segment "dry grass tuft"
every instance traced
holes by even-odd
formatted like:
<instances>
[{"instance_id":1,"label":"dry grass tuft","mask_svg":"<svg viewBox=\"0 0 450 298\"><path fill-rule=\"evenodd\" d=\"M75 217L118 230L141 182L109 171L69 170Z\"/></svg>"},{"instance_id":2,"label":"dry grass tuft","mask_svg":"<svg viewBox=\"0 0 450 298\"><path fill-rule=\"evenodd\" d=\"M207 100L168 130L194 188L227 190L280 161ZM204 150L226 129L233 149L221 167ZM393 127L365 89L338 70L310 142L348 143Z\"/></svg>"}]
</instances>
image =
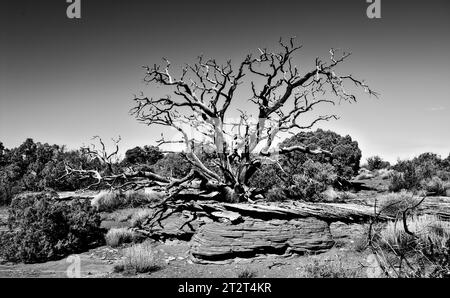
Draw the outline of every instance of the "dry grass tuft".
<instances>
[{"instance_id":1,"label":"dry grass tuft","mask_svg":"<svg viewBox=\"0 0 450 298\"><path fill-rule=\"evenodd\" d=\"M356 194L351 192L345 191L346 192L341 192L339 198L340 200L345 201L349 201L357 199L357 195Z\"/></svg>"},{"instance_id":2,"label":"dry grass tuft","mask_svg":"<svg viewBox=\"0 0 450 298\"><path fill-rule=\"evenodd\" d=\"M153 272L161 268L160 264L157 260L155 253L152 247L150 242L143 242L143 243L132 246L124 250L124 260L119 264L114 267L116 272L137 273L148 273Z\"/></svg>"},{"instance_id":3,"label":"dry grass tuft","mask_svg":"<svg viewBox=\"0 0 450 298\"><path fill-rule=\"evenodd\" d=\"M403 211L407 208L413 206L419 202L418 198L414 197L412 193L404 191L398 193L391 193L381 196L378 200L378 204L379 206L378 210L380 210L382 214L389 215L387 216L397 217L401 216Z\"/></svg>"},{"instance_id":4,"label":"dry grass tuft","mask_svg":"<svg viewBox=\"0 0 450 298\"><path fill-rule=\"evenodd\" d=\"M94 207L99 211L111 211L118 208L122 203L122 201L120 197L116 191L110 191L102 190L92 199L91 204Z\"/></svg>"},{"instance_id":5,"label":"dry grass tuft","mask_svg":"<svg viewBox=\"0 0 450 298\"><path fill-rule=\"evenodd\" d=\"M407 226L409 231L415 234L416 237L408 234L404 229L403 222L401 221L395 221L387 223L386 227L381 232L381 238L385 245L396 251L406 253L413 250L419 246L423 247L432 246L436 248L441 248L446 246L450 238L450 223L442 221L437 215L422 215L420 216L413 216L407 219Z\"/></svg>"},{"instance_id":6,"label":"dry grass tuft","mask_svg":"<svg viewBox=\"0 0 450 298\"><path fill-rule=\"evenodd\" d=\"M352 278L356 277L358 273L357 270L349 268L345 268L342 263L340 259L335 260L329 259L314 259L313 261L305 266L305 272L303 277L310 278Z\"/></svg>"},{"instance_id":7,"label":"dry grass tuft","mask_svg":"<svg viewBox=\"0 0 450 298\"><path fill-rule=\"evenodd\" d=\"M146 219L150 217L153 213L153 210L151 209L139 209L132 215L131 220L131 226L134 227L140 227Z\"/></svg>"},{"instance_id":8,"label":"dry grass tuft","mask_svg":"<svg viewBox=\"0 0 450 298\"><path fill-rule=\"evenodd\" d=\"M245 279L252 278L256 278L257 276L257 275L256 271L253 271L247 268L238 273L237 278Z\"/></svg>"},{"instance_id":9,"label":"dry grass tuft","mask_svg":"<svg viewBox=\"0 0 450 298\"><path fill-rule=\"evenodd\" d=\"M164 197L164 193L153 191L144 191L146 190L132 191L132 190L123 192L119 191L110 191L102 190L92 199L91 204L94 207L99 211L105 211L110 212L116 210L120 208L131 207L137 207L151 203L156 202L160 200Z\"/></svg>"},{"instance_id":10,"label":"dry grass tuft","mask_svg":"<svg viewBox=\"0 0 450 298\"><path fill-rule=\"evenodd\" d=\"M134 241L135 236L133 232L126 228L111 228L105 236L106 244L112 247L117 247L125 243L130 243Z\"/></svg>"}]
</instances>

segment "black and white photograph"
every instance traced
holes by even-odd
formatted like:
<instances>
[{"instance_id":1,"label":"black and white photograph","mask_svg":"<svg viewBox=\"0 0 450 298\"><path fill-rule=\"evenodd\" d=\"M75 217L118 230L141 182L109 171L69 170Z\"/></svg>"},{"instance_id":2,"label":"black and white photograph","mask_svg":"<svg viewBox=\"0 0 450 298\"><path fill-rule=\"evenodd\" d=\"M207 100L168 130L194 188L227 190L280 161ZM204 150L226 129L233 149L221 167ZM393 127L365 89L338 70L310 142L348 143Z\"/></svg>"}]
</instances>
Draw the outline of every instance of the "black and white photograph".
<instances>
[{"instance_id":1,"label":"black and white photograph","mask_svg":"<svg viewBox=\"0 0 450 298\"><path fill-rule=\"evenodd\" d=\"M174 293L207 296L216 292L267 295L277 293L276 279L289 279L291 284L301 279L441 279L450 277L450 2L442 0L417 1L397 0L283 0L215 1L73 0L21 1L2 0L0 4L0 279L69 279L73 278L178 280L166 290ZM218 279L225 280L220 285L204 282Z\"/></svg>"}]
</instances>

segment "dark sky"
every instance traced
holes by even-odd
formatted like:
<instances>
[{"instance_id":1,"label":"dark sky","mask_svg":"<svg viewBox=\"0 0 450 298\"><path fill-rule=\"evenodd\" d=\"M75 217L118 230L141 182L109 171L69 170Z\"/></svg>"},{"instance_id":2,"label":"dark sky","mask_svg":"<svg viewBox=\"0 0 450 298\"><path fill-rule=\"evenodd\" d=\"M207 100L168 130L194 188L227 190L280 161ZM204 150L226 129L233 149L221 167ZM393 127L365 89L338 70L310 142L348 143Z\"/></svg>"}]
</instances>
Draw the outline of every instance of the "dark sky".
<instances>
[{"instance_id":1,"label":"dark sky","mask_svg":"<svg viewBox=\"0 0 450 298\"><path fill-rule=\"evenodd\" d=\"M368 19L366 15L366 0L272 1L157 1L81 0L83 17L79 20L66 18L66 0L31 1L1 0L0 5L0 140L8 147L17 146L28 137L43 142L66 144L71 149L89 143L92 136L99 135L106 139L122 135L124 148L154 143L161 133L160 128L150 128L136 122L128 113L133 95L142 91L148 96L161 94L165 90L152 88L142 83L143 73L141 65L160 63L163 56L170 59L174 68L193 61L199 54L225 61L229 58L238 61L259 47L276 48L279 37L295 36L304 47L297 57L299 65L311 66L316 56L327 58L329 48L344 48L354 53L342 69L362 79L382 95L378 99L362 96L357 104L343 104L335 109L341 119L318 126L344 134L349 134L358 141L365 157L378 154L391 161L399 157L405 158L426 151L432 151L447 157L450 151L450 23L450 1L393 1L381 0L382 19Z\"/></svg>"}]
</instances>

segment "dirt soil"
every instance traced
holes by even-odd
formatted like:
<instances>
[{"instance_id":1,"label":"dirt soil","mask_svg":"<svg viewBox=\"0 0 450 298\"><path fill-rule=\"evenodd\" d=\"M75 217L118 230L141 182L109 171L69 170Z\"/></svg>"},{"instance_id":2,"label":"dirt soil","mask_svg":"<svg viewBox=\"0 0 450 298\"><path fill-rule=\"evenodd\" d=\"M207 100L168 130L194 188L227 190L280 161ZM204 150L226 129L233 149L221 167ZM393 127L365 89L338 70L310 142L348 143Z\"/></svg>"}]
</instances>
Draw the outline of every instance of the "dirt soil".
<instances>
[{"instance_id":1,"label":"dirt soil","mask_svg":"<svg viewBox=\"0 0 450 298\"><path fill-rule=\"evenodd\" d=\"M197 277L201 278L214 277L236 278L244 271L251 272L254 277L268 277L272 278L285 277L310 277L314 268L315 261L325 266L332 266L340 271L342 275L350 277L365 277L368 264L366 260L368 256L368 252L355 252L351 240L345 243L339 242L341 247L336 247L326 252L317 255L289 256L267 255L249 259L235 259L223 264L194 264L189 257L189 243L177 240L169 240L164 243L154 243L154 248L161 265L161 269L150 274L128 275L114 272L114 265L122 259L120 250L104 246L96 248L84 253L79 254L80 259L81 277L86 278L100 277L105 278L136 277L134 278L145 277L164 278L169 277L192 278ZM28 277L37 278L67 278L72 263L69 258L38 264L0 264L0 278L17 277L24 278Z\"/></svg>"}]
</instances>

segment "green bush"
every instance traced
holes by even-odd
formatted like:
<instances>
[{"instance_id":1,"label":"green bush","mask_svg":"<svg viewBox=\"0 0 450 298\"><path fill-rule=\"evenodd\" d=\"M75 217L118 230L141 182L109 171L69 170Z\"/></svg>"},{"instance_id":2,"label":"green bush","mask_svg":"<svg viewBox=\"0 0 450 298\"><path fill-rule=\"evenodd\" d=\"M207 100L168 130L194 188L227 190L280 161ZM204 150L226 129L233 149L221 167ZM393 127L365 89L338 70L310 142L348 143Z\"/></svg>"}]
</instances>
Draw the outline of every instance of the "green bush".
<instances>
[{"instance_id":1,"label":"green bush","mask_svg":"<svg viewBox=\"0 0 450 298\"><path fill-rule=\"evenodd\" d=\"M303 164L302 173L298 174L292 176L290 186L286 190L289 197L293 199L297 199L307 201L320 201L323 199L322 194L336 179L336 175L333 166L329 164L325 164L308 160Z\"/></svg>"},{"instance_id":2,"label":"green bush","mask_svg":"<svg viewBox=\"0 0 450 298\"><path fill-rule=\"evenodd\" d=\"M441 170L443 166L441 158L437 155L432 153L424 153L416 157L411 162L415 165L417 174L420 180L425 179L430 179L434 176Z\"/></svg>"},{"instance_id":3,"label":"green bush","mask_svg":"<svg viewBox=\"0 0 450 298\"><path fill-rule=\"evenodd\" d=\"M125 152L125 157L123 161L122 160L122 165L128 165L145 164L152 165L156 163L156 162L164 157L163 153L159 149L159 148L154 146L150 146L138 147L130 149Z\"/></svg>"},{"instance_id":4,"label":"green bush","mask_svg":"<svg viewBox=\"0 0 450 298\"><path fill-rule=\"evenodd\" d=\"M268 190L265 196L267 201L274 202L283 201L287 199L288 199L285 189L279 187L275 187Z\"/></svg>"},{"instance_id":5,"label":"green bush","mask_svg":"<svg viewBox=\"0 0 450 298\"><path fill-rule=\"evenodd\" d=\"M81 200L74 200L70 202L55 201L54 194L46 193L30 193L16 196L11 203L9 211L8 226L9 230L1 235L0 248L0 253L3 258L9 261L30 263L43 262L58 259L73 253L81 252L104 242L103 231L100 227L101 220L87 201Z\"/></svg>"},{"instance_id":6,"label":"green bush","mask_svg":"<svg viewBox=\"0 0 450 298\"><path fill-rule=\"evenodd\" d=\"M400 160L391 168L399 173L392 175L390 190L393 191L399 191L402 189L415 190L439 187L440 182L435 179L440 179L443 185L444 183L450 180L450 168L447 159L442 160L438 155L431 153L424 153L410 160ZM431 185L427 185L430 181Z\"/></svg>"},{"instance_id":7,"label":"green bush","mask_svg":"<svg viewBox=\"0 0 450 298\"><path fill-rule=\"evenodd\" d=\"M16 148L8 149L5 150L1 144L0 149L0 205L9 205L14 195L27 191L37 192L52 189L59 191L71 191L86 187L93 182L88 179L80 179L75 175L69 175L59 180L65 173L65 164L67 164L85 169L98 169L102 167L97 159L94 160L90 158L80 150L66 151L64 146L52 145L35 142L30 138Z\"/></svg>"},{"instance_id":8,"label":"green bush","mask_svg":"<svg viewBox=\"0 0 450 298\"><path fill-rule=\"evenodd\" d=\"M389 190L396 192L403 190L418 190L420 187L420 183L421 179L417 173L414 164L408 161L401 161L402 164L398 172L394 172L391 177L391 180L389 186Z\"/></svg>"},{"instance_id":9,"label":"green bush","mask_svg":"<svg viewBox=\"0 0 450 298\"><path fill-rule=\"evenodd\" d=\"M410 186L405 181L403 173L399 172L394 172L391 176L388 188L390 192L400 192L398 191L409 189Z\"/></svg>"},{"instance_id":10,"label":"green bush","mask_svg":"<svg viewBox=\"0 0 450 298\"><path fill-rule=\"evenodd\" d=\"M450 184L443 181L439 177L435 176L432 178L427 180L423 180L422 183L422 188L428 192L438 196L445 196L446 194L447 189L450 188Z\"/></svg>"},{"instance_id":11,"label":"green bush","mask_svg":"<svg viewBox=\"0 0 450 298\"><path fill-rule=\"evenodd\" d=\"M378 156L372 156L374 157L369 157L367 160L367 166L370 171L378 170L388 168L390 165L390 163L386 161L382 161L384 160L380 157Z\"/></svg>"},{"instance_id":12,"label":"green bush","mask_svg":"<svg viewBox=\"0 0 450 298\"><path fill-rule=\"evenodd\" d=\"M253 174L248 183L253 187L264 190L268 190L275 187L284 187L284 182L282 178L283 173L278 165L272 163L268 164L263 164L260 169Z\"/></svg>"},{"instance_id":13,"label":"green bush","mask_svg":"<svg viewBox=\"0 0 450 298\"><path fill-rule=\"evenodd\" d=\"M349 178L357 174L360 166L361 152L357 142L355 141L348 135L344 137L334 132L318 129L313 132L301 132L292 137L287 139L280 143L279 147L287 147L301 144L312 149L319 147L324 150L328 150L332 152L332 160L328 157L322 154L316 155L306 154L298 152L294 152L286 155L282 159L282 164L285 170L291 175L297 174L302 171L302 166L308 159L312 159L313 161L326 164L331 162L334 167L334 173L345 178Z\"/></svg>"},{"instance_id":14,"label":"green bush","mask_svg":"<svg viewBox=\"0 0 450 298\"><path fill-rule=\"evenodd\" d=\"M179 153L170 153L165 155L162 159L159 159L156 163L151 166L155 173L157 173L162 176L180 178L184 177L190 172L191 168L191 164Z\"/></svg>"},{"instance_id":15,"label":"green bush","mask_svg":"<svg viewBox=\"0 0 450 298\"><path fill-rule=\"evenodd\" d=\"M322 198L321 193L326 190L326 185L316 180L310 178L303 175L295 175L292 177L294 183L287 190L290 198L294 199L308 201L320 201Z\"/></svg>"}]
</instances>

